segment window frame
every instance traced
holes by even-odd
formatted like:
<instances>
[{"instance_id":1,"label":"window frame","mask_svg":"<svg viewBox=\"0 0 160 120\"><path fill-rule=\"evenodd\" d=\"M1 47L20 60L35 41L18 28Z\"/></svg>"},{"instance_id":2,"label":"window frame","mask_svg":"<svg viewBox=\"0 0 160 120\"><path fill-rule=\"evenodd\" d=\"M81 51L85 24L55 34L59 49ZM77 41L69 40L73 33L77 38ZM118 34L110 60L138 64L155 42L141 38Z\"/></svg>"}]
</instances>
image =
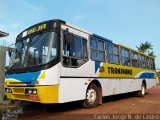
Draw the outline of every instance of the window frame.
<instances>
[{"instance_id":1,"label":"window frame","mask_svg":"<svg viewBox=\"0 0 160 120\"><path fill-rule=\"evenodd\" d=\"M91 38L90 36L90 52L91 50L90 55L91 60L100 62L104 62L105 60L105 42L102 40L98 38L92 36ZM103 46L103 50L101 49L99 49L99 44L97 43L100 43L101 41L103 45L101 46ZM98 57L100 57L100 53L103 53L103 60ZM93 56L93 50L95 54L96 51L96 56L97 57L93 58L92 54ZM96 45L92 46L92 41L96 41L93 43ZM94 48L95 47L97 48Z\"/></svg>"},{"instance_id":2,"label":"window frame","mask_svg":"<svg viewBox=\"0 0 160 120\"><path fill-rule=\"evenodd\" d=\"M139 54L139 68L146 69L147 69L146 66L146 56L140 53ZM145 66L142 65L145 63ZM143 56L144 59L142 59Z\"/></svg>"},{"instance_id":3,"label":"window frame","mask_svg":"<svg viewBox=\"0 0 160 120\"><path fill-rule=\"evenodd\" d=\"M140 68L139 67L139 53L135 51L131 50L131 59L132 67ZM133 57L133 53L137 55L137 59ZM136 67L134 64L133 66L133 61L136 61L137 62Z\"/></svg>"},{"instance_id":4,"label":"window frame","mask_svg":"<svg viewBox=\"0 0 160 120\"><path fill-rule=\"evenodd\" d=\"M146 69L151 69L150 58L149 56L146 56Z\"/></svg>"},{"instance_id":5,"label":"window frame","mask_svg":"<svg viewBox=\"0 0 160 120\"><path fill-rule=\"evenodd\" d=\"M121 46L120 49L120 54L121 58L120 56L121 60L121 64L124 66L131 66L131 54L130 49L126 48ZM128 52L128 56L124 56L126 55L126 52ZM124 60L126 64L122 64L124 63L122 61ZM123 56L122 51L122 49L124 54ZM126 62L127 62L128 63L126 63Z\"/></svg>"},{"instance_id":6,"label":"window frame","mask_svg":"<svg viewBox=\"0 0 160 120\"><path fill-rule=\"evenodd\" d=\"M82 57L76 57L76 54L75 56L71 56L63 53L67 52L67 50L64 50L64 47L68 47L68 45L66 46L64 46L65 42L64 42L65 40L66 30L62 30L62 65L65 67L73 68L77 68L81 66L87 62L89 58L87 57L89 57L88 50L88 44L87 40L88 42L87 38L77 35L73 33L72 32L73 36L73 37L71 41L73 42L74 41L73 45L74 44L75 46L75 37L79 37L81 41L81 49ZM84 46L83 41L86 41L86 57L84 57ZM69 60L69 64L68 65L63 63L65 62L64 61L65 59ZM77 60L77 65L73 65L73 60ZM74 45L74 50L76 50L75 47ZM78 61L80 61L81 59L81 62L78 63Z\"/></svg>"},{"instance_id":7,"label":"window frame","mask_svg":"<svg viewBox=\"0 0 160 120\"><path fill-rule=\"evenodd\" d=\"M115 64L119 65L120 63L120 57L119 50L119 46L113 43L106 42L105 47L106 45L106 52L107 56L106 54L107 62L111 64ZM115 48L117 48L117 54L115 54L114 49ZM112 56L112 61L109 60L109 56ZM111 49L112 49L110 53L109 46L110 44ZM115 57L118 57L118 59L115 59ZM118 60L118 63L114 61Z\"/></svg>"},{"instance_id":8,"label":"window frame","mask_svg":"<svg viewBox=\"0 0 160 120\"><path fill-rule=\"evenodd\" d=\"M150 68L151 70L155 70L155 59L150 57Z\"/></svg>"}]
</instances>

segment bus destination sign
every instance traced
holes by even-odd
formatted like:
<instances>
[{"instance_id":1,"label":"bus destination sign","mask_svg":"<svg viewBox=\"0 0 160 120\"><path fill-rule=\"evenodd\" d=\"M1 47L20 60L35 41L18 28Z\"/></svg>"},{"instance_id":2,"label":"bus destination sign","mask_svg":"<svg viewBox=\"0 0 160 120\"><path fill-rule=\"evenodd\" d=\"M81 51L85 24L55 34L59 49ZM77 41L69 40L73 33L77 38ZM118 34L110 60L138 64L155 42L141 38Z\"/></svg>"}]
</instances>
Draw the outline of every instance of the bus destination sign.
<instances>
[{"instance_id":1,"label":"bus destination sign","mask_svg":"<svg viewBox=\"0 0 160 120\"><path fill-rule=\"evenodd\" d=\"M44 24L39 25L29 29L24 32L23 31L22 37L24 37L33 33L46 29L47 26L45 22Z\"/></svg>"}]
</instances>

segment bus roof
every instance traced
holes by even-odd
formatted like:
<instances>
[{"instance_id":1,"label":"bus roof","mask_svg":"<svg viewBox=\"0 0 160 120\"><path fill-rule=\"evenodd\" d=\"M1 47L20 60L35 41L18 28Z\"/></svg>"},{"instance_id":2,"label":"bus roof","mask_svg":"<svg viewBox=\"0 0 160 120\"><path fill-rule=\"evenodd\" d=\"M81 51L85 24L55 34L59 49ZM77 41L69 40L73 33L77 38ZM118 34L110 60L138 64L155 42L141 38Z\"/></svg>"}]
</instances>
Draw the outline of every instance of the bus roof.
<instances>
[{"instance_id":1,"label":"bus roof","mask_svg":"<svg viewBox=\"0 0 160 120\"><path fill-rule=\"evenodd\" d=\"M73 28L83 32L88 34L92 34L92 33L86 30L72 24L67 22L65 22L65 26L66 25Z\"/></svg>"},{"instance_id":2,"label":"bus roof","mask_svg":"<svg viewBox=\"0 0 160 120\"><path fill-rule=\"evenodd\" d=\"M98 38L102 40L107 42L116 44L122 47L124 47L133 51L137 52L146 56L149 56L137 50L135 50L131 48L125 46L117 43L115 43L111 40L108 39L96 34L85 30L76 26L66 22L66 21L59 19L51 19L53 20L44 21L36 24L32 26L31 26L20 33L17 37L25 31L29 29L30 28L31 28L40 24L49 22L58 21L65 24L69 26L77 29L91 35L92 36L96 38ZM152 58L154 57L150 56L148 57L152 57ZM2 33L1 30L0 32Z\"/></svg>"},{"instance_id":3,"label":"bus roof","mask_svg":"<svg viewBox=\"0 0 160 120\"><path fill-rule=\"evenodd\" d=\"M108 39L98 35L93 33L93 37L95 37L105 41L108 42L112 43L114 41L112 41Z\"/></svg>"}]
</instances>

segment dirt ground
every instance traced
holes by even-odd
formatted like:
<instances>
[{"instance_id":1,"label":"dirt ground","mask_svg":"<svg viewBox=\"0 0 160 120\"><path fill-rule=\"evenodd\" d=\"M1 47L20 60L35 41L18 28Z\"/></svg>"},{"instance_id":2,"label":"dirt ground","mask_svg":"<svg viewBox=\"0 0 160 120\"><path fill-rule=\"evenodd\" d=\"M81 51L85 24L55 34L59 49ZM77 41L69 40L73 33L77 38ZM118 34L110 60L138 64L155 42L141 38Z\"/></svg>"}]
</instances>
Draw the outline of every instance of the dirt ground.
<instances>
[{"instance_id":1,"label":"dirt ground","mask_svg":"<svg viewBox=\"0 0 160 120\"><path fill-rule=\"evenodd\" d=\"M105 120L103 119L110 120L128 120L132 119L139 120L152 120L150 119L156 120L160 120L160 85L157 86L148 90L147 91L146 95L142 98L137 97L133 94L135 93L117 95L106 97L103 100L103 104L95 108L90 109L86 109L81 107L80 102L74 102L62 104L58 104L43 106L45 105L35 103L27 106L27 108L24 108L24 114L18 116L18 120L79 120L87 120L98 119Z\"/></svg>"}]
</instances>

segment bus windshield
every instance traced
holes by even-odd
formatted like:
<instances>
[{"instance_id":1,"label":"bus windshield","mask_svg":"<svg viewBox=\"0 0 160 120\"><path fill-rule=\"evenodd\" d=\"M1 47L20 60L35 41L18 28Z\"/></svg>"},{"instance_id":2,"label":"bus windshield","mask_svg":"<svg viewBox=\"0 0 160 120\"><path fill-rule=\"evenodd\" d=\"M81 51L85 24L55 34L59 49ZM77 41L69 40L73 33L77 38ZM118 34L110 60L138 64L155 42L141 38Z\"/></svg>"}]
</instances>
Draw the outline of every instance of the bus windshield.
<instances>
[{"instance_id":1,"label":"bus windshield","mask_svg":"<svg viewBox=\"0 0 160 120\"><path fill-rule=\"evenodd\" d=\"M10 45L11 50L10 61L10 68L14 69L15 68L31 67L32 66L42 65L47 63L56 58L57 54L57 33L53 32L42 32L38 34L31 37L28 37L23 40L20 40L20 41L16 43L11 46Z\"/></svg>"}]
</instances>

